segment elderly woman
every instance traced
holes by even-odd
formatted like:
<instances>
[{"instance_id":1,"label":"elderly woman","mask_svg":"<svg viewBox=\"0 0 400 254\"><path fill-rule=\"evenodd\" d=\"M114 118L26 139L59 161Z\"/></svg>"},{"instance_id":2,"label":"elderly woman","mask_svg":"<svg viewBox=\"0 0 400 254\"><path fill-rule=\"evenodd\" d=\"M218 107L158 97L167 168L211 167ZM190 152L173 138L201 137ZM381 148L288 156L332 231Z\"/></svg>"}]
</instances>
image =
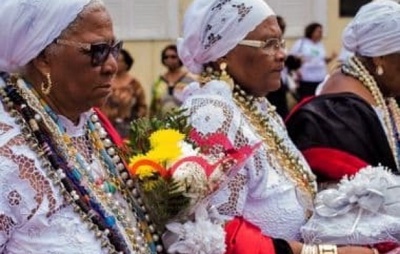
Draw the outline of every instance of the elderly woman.
<instances>
[{"instance_id":1,"label":"elderly woman","mask_svg":"<svg viewBox=\"0 0 400 254\"><path fill-rule=\"evenodd\" d=\"M261 147L256 152L222 190L217 193L212 202L222 214L229 216L241 216L261 229L262 234L290 241L290 249L283 253L317 253L319 247L320 253L373 253L372 249L359 247L337 247L333 245L308 246L295 241L301 240L300 229L307 219L309 213L308 209L316 192L315 178L301 154L289 139L282 121L265 97L271 91L278 89L280 85L280 74L283 68L285 56L282 34L273 11L263 0L195 0L185 15L183 36L178 42L178 52L183 62L192 73L200 74L202 80L198 83L193 83L186 88L183 107L188 115L190 124L205 137L214 137L216 133L224 135L237 147L261 143ZM234 240L226 242L233 245L252 241L243 234L238 234ZM252 244L253 252L246 253L274 253ZM245 248L240 251L231 253L245 253Z\"/></svg>"},{"instance_id":2,"label":"elderly woman","mask_svg":"<svg viewBox=\"0 0 400 254\"><path fill-rule=\"evenodd\" d=\"M101 105L111 90L111 84L117 69L117 58L122 44L115 39L111 19L102 2L97 0L55 0L49 1L3 0L0 15L2 22L0 33L0 70L13 74L0 89L0 123L1 129L0 162L0 253L155 253L162 250L156 243L158 236L152 233L145 211L141 208L126 170L106 130L92 107Z\"/></svg>"},{"instance_id":3,"label":"elderly woman","mask_svg":"<svg viewBox=\"0 0 400 254\"><path fill-rule=\"evenodd\" d=\"M345 29L343 35L343 44L346 49L356 53L344 65L325 82L320 95L304 103L293 112L287 123L289 134L310 164L313 170L318 176L319 182L332 181L336 182L345 175L352 175L366 165L383 165L398 174L400 157L399 150L400 111L394 97L400 95L399 61L400 57L400 5L394 1L374 1L362 7L356 16Z\"/></svg>"}]
</instances>

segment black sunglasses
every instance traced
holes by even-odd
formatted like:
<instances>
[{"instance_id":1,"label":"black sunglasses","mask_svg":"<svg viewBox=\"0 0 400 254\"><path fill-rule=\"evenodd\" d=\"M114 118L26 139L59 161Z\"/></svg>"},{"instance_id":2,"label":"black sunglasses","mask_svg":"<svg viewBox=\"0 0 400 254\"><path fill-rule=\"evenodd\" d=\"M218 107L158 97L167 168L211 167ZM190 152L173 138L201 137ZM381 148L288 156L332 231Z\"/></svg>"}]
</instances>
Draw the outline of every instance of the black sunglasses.
<instances>
[{"instance_id":1,"label":"black sunglasses","mask_svg":"<svg viewBox=\"0 0 400 254\"><path fill-rule=\"evenodd\" d=\"M91 63L93 67L102 66L107 59L110 54L116 59L118 59L119 54L122 48L123 43L122 41L118 41L112 45L110 45L107 43L97 43L93 44L77 42L62 39L58 39L55 41L57 44L71 46L79 48L83 50L83 52L89 54L91 57Z\"/></svg>"}]
</instances>

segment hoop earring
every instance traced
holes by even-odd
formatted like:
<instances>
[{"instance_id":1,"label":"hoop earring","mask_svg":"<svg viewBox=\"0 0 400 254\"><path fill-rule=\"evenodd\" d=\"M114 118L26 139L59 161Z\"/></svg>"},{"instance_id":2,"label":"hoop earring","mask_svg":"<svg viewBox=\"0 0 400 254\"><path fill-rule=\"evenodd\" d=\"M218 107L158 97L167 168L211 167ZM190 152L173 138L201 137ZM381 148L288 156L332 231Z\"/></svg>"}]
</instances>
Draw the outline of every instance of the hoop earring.
<instances>
[{"instance_id":1,"label":"hoop earring","mask_svg":"<svg viewBox=\"0 0 400 254\"><path fill-rule=\"evenodd\" d=\"M234 83L232 79L228 73L226 72L227 64L226 62L221 62L219 68L220 66L221 74L219 79L222 81L226 82L229 86L229 87L232 91L234 87Z\"/></svg>"},{"instance_id":2,"label":"hoop earring","mask_svg":"<svg viewBox=\"0 0 400 254\"><path fill-rule=\"evenodd\" d=\"M50 93L52 86L51 76L50 73L46 73L45 75L46 79L46 82L42 82L41 85L41 90L44 95L48 95Z\"/></svg>"},{"instance_id":3,"label":"hoop earring","mask_svg":"<svg viewBox=\"0 0 400 254\"><path fill-rule=\"evenodd\" d=\"M384 71L383 67L379 65L379 66L376 67L376 71L377 75L381 76L382 74L383 76Z\"/></svg>"}]
</instances>

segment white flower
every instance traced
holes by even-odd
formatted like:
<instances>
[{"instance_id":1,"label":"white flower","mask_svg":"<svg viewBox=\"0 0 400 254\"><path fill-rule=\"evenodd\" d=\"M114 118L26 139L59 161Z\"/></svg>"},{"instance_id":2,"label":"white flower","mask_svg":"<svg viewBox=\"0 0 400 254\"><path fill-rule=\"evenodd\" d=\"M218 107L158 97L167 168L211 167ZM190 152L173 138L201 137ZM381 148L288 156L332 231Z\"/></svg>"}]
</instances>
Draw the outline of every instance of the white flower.
<instances>
[{"instance_id":1,"label":"white flower","mask_svg":"<svg viewBox=\"0 0 400 254\"><path fill-rule=\"evenodd\" d=\"M222 223L217 219L213 220L209 217L212 213L215 217L215 209L206 210L205 205L202 205L197 208L195 215L195 220L182 223L175 222L167 224L166 227L170 232L178 236L178 241L177 241L168 247L168 253L195 254L224 254L226 249L225 242L225 232Z\"/></svg>"}]
</instances>

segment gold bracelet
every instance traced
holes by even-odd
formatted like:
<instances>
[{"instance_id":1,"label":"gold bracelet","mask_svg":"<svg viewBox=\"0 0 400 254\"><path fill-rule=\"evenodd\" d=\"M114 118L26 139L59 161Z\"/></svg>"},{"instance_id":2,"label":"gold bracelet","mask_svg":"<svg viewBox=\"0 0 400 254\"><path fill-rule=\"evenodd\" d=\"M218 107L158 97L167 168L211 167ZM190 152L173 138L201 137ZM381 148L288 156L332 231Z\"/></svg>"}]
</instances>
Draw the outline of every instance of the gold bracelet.
<instances>
[{"instance_id":1,"label":"gold bracelet","mask_svg":"<svg viewBox=\"0 0 400 254\"><path fill-rule=\"evenodd\" d=\"M318 254L318 246L316 245L311 245L303 244L301 252L301 254Z\"/></svg>"},{"instance_id":2,"label":"gold bracelet","mask_svg":"<svg viewBox=\"0 0 400 254\"><path fill-rule=\"evenodd\" d=\"M322 245L318 245L318 253L321 254L338 254L337 246L336 245L326 244L320 244Z\"/></svg>"}]
</instances>

